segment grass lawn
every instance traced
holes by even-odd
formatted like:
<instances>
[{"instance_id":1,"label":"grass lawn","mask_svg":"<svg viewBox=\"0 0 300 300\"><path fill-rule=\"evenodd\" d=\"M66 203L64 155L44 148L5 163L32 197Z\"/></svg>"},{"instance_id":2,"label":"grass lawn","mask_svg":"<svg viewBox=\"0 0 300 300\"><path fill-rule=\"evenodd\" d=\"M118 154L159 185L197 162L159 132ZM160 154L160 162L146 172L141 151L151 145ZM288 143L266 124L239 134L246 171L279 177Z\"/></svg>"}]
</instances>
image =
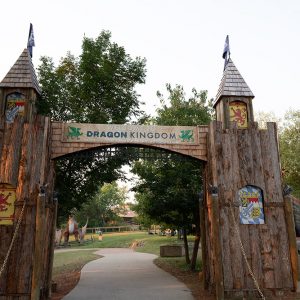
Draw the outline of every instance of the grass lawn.
<instances>
[{"instance_id":1,"label":"grass lawn","mask_svg":"<svg viewBox=\"0 0 300 300\"><path fill-rule=\"evenodd\" d=\"M100 258L101 256L94 254L95 250L77 250L75 251L68 251L56 252L54 257L53 268L53 274L54 278L58 274L71 272L75 270L81 270L81 269L87 262Z\"/></svg>"},{"instance_id":2,"label":"grass lawn","mask_svg":"<svg viewBox=\"0 0 300 300\"><path fill-rule=\"evenodd\" d=\"M94 242L88 241L83 245L73 244L78 248L127 248L131 246L136 240L139 240L147 237L148 235L147 233L143 232L128 232L124 233L106 233L101 237L103 237L102 241L98 241L98 235L92 235ZM91 235L87 235L87 239L91 239Z\"/></svg>"}]
</instances>

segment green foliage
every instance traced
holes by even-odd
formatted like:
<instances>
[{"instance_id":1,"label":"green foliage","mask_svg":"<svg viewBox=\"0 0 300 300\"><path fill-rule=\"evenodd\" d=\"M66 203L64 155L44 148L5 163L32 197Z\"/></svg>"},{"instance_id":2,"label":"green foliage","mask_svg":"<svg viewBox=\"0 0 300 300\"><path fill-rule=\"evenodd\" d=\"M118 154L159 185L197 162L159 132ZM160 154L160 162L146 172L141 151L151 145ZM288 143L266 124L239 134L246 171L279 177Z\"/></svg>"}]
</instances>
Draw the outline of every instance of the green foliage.
<instances>
[{"instance_id":1,"label":"green foliage","mask_svg":"<svg viewBox=\"0 0 300 300\"><path fill-rule=\"evenodd\" d=\"M82 54L78 57L73 56L70 52L62 58L57 68L50 57L41 57L41 64L38 68L39 82L42 88L42 99L39 103L38 109L39 113L49 115L53 121L70 121L88 123L125 123L133 116L137 117L141 114L139 96L135 90L135 85L145 83L145 59L139 58L132 59L126 52L124 48L110 41L111 35L109 31L102 31L98 37L94 40L85 36L82 43ZM105 182L111 182L119 177L121 173L115 170L128 161L122 155L106 162L93 156L88 159L81 159L77 157L69 157L56 162L56 188L59 194L59 207L58 214L61 220L65 220L70 210L75 207L79 209L82 204L95 194L98 186Z\"/></svg>"},{"instance_id":2,"label":"green foliage","mask_svg":"<svg viewBox=\"0 0 300 300\"><path fill-rule=\"evenodd\" d=\"M173 89L169 83L166 86L167 91L169 94L166 101L162 93L158 91L157 94L160 99L160 102L162 107L157 110L158 115L155 121L156 124L160 125L164 125L177 126L175 125L188 126L208 124L211 121L213 114L212 100L208 101L207 98L207 91L197 91L194 87L192 90L192 96L187 98L182 86L178 85Z\"/></svg>"},{"instance_id":3,"label":"green foliage","mask_svg":"<svg viewBox=\"0 0 300 300\"><path fill-rule=\"evenodd\" d=\"M81 56L77 58L70 53L61 59L59 66L55 67L52 59L45 56L41 58L41 64L38 68L39 81L42 88L42 100L39 109L40 113L50 115L53 120L62 121L70 121L96 123L116 123L121 124L127 122L131 116L136 116L140 114L138 96L134 88L136 84L140 84L145 82L145 59L138 58L132 59L125 51L125 49L110 41L111 35L109 31L102 31L98 37L94 40L86 37L83 39Z\"/></svg>"},{"instance_id":4,"label":"green foliage","mask_svg":"<svg viewBox=\"0 0 300 300\"><path fill-rule=\"evenodd\" d=\"M92 156L89 158L81 158L76 156L72 156L58 160L56 163L56 181L55 188L59 193L59 207L58 209L59 223L63 223L67 221L70 211L75 208L80 211L82 205L94 196L101 185L105 182L112 182L122 177L122 173L119 169L121 165L127 162L125 158L118 155L117 156L104 160Z\"/></svg>"},{"instance_id":5,"label":"green foliage","mask_svg":"<svg viewBox=\"0 0 300 300\"><path fill-rule=\"evenodd\" d=\"M119 188L116 182L111 183L106 183L100 187L96 195L88 200L89 201L84 202L80 210L76 214L76 219L83 225L85 221L89 217L89 227L105 226L107 222L113 221L118 219L118 214L123 212L123 208L125 204L126 196L126 192L124 188Z\"/></svg>"},{"instance_id":6,"label":"green foliage","mask_svg":"<svg viewBox=\"0 0 300 300\"><path fill-rule=\"evenodd\" d=\"M289 185L293 188L293 193L296 197L300 198L300 139L300 110L295 111L291 111L287 112L285 116L284 127L280 136L280 151L284 182Z\"/></svg>"},{"instance_id":7,"label":"green foliage","mask_svg":"<svg viewBox=\"0 0 300 300\"><path fill-rule=\"evenodd\" d=\"M176 228L188 227L195 222L195 212L197 211L199 196L202 184L202 170L200 162L191 160L183 162L172 160L172 155L168 160L164 159L154 162L136 162L132 171L140 176L140 181L135 188L137 204L135 210L140 214L146 216L158 224L164 223Z\"/></svg>"}]
</instances>

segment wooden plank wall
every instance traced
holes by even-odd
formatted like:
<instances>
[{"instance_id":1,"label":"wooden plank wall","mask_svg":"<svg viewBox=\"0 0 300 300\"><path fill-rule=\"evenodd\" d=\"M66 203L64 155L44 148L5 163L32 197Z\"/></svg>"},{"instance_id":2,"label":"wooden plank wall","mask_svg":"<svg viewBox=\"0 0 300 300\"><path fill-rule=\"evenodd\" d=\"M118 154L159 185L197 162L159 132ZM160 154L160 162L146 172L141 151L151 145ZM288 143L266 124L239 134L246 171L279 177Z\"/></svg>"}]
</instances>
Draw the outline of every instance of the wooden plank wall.
<instances>
[{"instance_id":1,"label":"wooden plank wall","mask_svg":"<svg viewBox=\"0 0 300 300\"><path fill-rule=\"evenodd\" d=\"M215 278L220 276L219 271L223 272L224 294L232 296L242 296L257 295L253 281L247 268L243 257L237 231L234 226L233 216L238 226L241 239L249 263L261 289L267 293L287 290L292 291L294 287L291 259L291 252L287 224L285 217L292 218L285 210L281 179L276 127L276 123L269 123L267 130L259 130L256 123L252 123L247 130L239 130L235 127L223 130L221 122L211 122L209 130L208 153L209 153L207 181L207 190L212 186L216 186L218 190L219 214L215 220L211 220L213 216L209 203L206 211L207 235L207 243L211 252L213 264L217 264L214 248L220 243L222 250L221 268L209 268L209 286L219 285ZM237 195L237 191L247 185L253 185L261 188L264 196L265 225L242 225L239 221L239 205ZM215 222L220 222L220 230L213 235L209 232ZM212 198L209 192L207 198ZM290 239L294 238L290 234Z\"/></svg>"},{"instance_id":2,"label":"wooden plank wall","mask_svg":"<svg viewBox=\"0 0 300 300\"><path fill-rule=\"evenodd\" d=\"M30 123L24 123L23 117L18 117L13 124L5 124L0 146L1 157L0 162L0 182L11 184L16 187L15 219L13 226L0 225L0 262L1 266L5 257L24 202L26 202L21 225L6 268L0 279L0 299L48 299L50 291L51 281L48 274L52 267L53 249L53 225L56 221L55 206L53 199L54 176L53 165L50 159L50 149L51 125L47 117L38 116ZM40 193L40 186L46 186L45 193Z\"/></svg>"}]
</instances>

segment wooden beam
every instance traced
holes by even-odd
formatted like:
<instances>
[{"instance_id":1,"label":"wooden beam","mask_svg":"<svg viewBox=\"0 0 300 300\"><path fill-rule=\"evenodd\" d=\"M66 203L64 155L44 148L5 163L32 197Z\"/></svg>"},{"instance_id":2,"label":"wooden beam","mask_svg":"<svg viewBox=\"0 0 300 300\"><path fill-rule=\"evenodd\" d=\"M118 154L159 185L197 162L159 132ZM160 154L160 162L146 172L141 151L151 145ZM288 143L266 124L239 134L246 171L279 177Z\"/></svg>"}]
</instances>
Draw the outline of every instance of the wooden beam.
<instances>
[{"instance_id":1,"label":"wooden beam","mask_svg":"<svg viewBox=\"0 0 300 300\"><path fill-rule=\"evenodd\" d=\"M214 258L215 274L216 297L217 300L223 300L224 298L224 284L223 267L222 256L221 241L220 232L219 209L219 203L217 194L212 194L208 197L210 200L211 209L212 215L212 242L214 254Z\"/></svg>"},{"instance_id":2,"label":"wooden beam","mask_svg":"<svg viewBox=\"0 0 300 300\"><path fill-rule=\"evenodd\" d=\"M44 221L45 213L45 194L40 193L37 198L36 219L35 242L35 252L33 266L32 284L31 293L31 300L40 299L41 279L41 275L43 263L43 254L44 246L43 248L44 240L44 227L45 219Z\"/></svg>"},{"instance_id":3,"label":"wooden beam","mask_svg":"<svg viewBox=\"0 0 300 300\"><path fill-rule=\"evenodd\" d=\"M292 275L293 279L294 291L298 290L297 289L298 277L298 254L296 240L296 236L294 220L292 204L291 196L287 195L285 196L284 197L284 205L285 217L288 235L290 254L291 263Z\"/></svg>"}]
</instances>

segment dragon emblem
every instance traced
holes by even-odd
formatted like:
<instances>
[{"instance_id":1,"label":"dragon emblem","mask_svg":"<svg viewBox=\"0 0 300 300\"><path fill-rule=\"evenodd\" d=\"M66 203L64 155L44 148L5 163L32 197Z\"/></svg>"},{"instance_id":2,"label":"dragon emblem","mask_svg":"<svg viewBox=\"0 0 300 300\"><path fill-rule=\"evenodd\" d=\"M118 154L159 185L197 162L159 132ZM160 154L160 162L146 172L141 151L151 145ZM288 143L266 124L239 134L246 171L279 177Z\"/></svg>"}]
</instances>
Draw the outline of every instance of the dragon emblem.
<instances>
[{"instance_id":1,"label":"dragon emblem","mask_svg":"<svg viewBox=\"0 0 300 300\"><path fill-rule=\"evenodd\" d=\"M69 139L69 138L73 139L77 138L75 139L79 139L80 136L84 134L80 132L81 128L74 127L68 126L67 138Z\"/></svg>"},{"instance_id":2,"label":"dragon emblem","mask_svg":"<svg viewBox=\"0 0 300 300\"><path fill-rule=\"evenodd\" d=\"M183 143L184 142L186 141L189 142L194 142L193 133L193 131L191 130L181 130L181 135L180 133L179 137Z\"/></svg>"},{"instance_id":3,"label":"dragon emblem","mask_svg":"<svg viewBox=\"0 0 300 300\"><path fill-rule=\"evenodd\" d=\"M9 207L10 205L12 204L7 202L8 198L13 194L9 193L5 196L5 194L1 193L0 193L0 211L7 211L8 209L8 205Z\"/></svg>"}]
</instances>

